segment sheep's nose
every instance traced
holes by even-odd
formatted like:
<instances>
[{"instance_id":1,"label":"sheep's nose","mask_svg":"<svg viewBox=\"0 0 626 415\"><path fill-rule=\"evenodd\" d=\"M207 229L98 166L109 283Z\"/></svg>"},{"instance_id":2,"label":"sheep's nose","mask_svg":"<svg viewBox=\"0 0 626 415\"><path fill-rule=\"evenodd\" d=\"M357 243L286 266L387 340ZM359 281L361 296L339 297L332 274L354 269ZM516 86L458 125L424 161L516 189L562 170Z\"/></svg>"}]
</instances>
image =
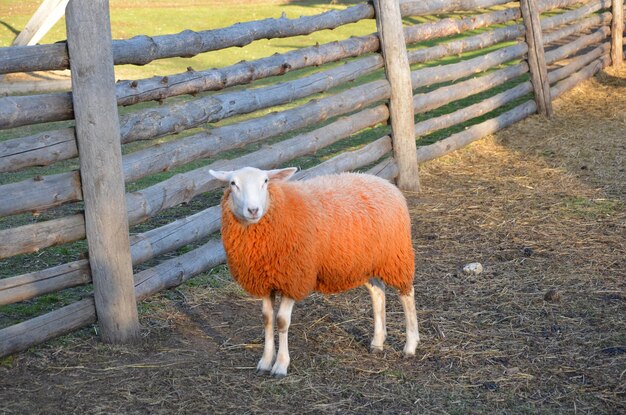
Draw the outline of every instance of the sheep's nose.
<instances>
[{"instance_id":1,"label":"sheep's nose","mask_svg":"<svg viewBox=\"0 0 626 415\"><path fill-rule=\"evenodd\" d=\"M247 209L249 213L253 216L256 216L258 214L259 208L249 208Z\"/></svg>"}]
</instances>

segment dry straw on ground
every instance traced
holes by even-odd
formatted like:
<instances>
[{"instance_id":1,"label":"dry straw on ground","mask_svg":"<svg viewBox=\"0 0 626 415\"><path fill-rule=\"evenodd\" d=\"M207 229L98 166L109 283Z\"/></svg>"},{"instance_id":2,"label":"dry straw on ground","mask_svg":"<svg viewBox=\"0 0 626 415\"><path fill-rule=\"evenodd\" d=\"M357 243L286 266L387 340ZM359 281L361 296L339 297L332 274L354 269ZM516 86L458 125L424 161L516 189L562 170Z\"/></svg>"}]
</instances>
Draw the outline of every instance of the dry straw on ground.
<instances>
[{"instance_id":1,"label":"dry straw on ground","mask_svg":"<svg viewBox=\"0 0 626 415\"><path fill-rule=\"evenodd\" d=\"M315 295L296 306L291 333L292 366L290 375L281 381L254 375L254 367L263 347L260 303L247 297L231 283L222 267L204 285L173 290L142 304L143 342L136 347L112 347L100 344L87 330L5 360L0 368L0 412L17 413L339 413L626 413L626 184L625 175L626 71L603 73L570 92L555 103L556 116L549 121L538 115L443 159L427 164L422 170L423 194L409 195L417 253L416 294L423 341L414 359L402 359L403 327L401 307L393 292L389 292L388 311L389 337L384 355L371 355L367 352L372 323L369 298L364 288L330 298ZM477 260L486 267L481 275L464 275L461 266Z\"/></svg>"}]
</instances>

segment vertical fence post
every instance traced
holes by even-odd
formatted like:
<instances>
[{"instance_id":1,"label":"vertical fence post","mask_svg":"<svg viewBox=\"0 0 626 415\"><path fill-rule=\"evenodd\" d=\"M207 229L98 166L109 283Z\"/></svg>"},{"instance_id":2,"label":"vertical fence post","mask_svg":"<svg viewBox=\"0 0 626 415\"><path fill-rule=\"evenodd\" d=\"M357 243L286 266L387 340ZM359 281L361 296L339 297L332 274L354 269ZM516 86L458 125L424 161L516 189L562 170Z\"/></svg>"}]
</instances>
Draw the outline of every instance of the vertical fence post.
<instances>
[{"instance_id":1,"label":"vertical fence post","mask_svg":"<svg viewBox=\"0 0 626 415\"><path fill-rule=\"evenodd\" d=\"M611 55L612 65L615 67L620 67L623 63L623 33L624 29L623 0L612 0L612 12L611 35Z\"/></svg>"},{"instance_id":2,"label":"vertical fence post","mask_svg":"<svg viewBox=\"0 0 626 415\"><path fill-rule=\"evenodd\" d=\"M396 182L401 190L420 191L415 136L413 99L411 77L398 0L374 0L378 33L385 65L385 72L391 88L391 96L389 105L394 157L399 171Z\"/></svg>"},{"instance_id":3,"label":"vertical fence post","mask_svg":"<svg viewBox=\"0 0 626 415\"><path fill-rule=\"evenodd\" d=\"M129 243L129 233L121 159L120 130L116 99L108 0L70 0L66 10L66 22L72 84L72 92L78 145L89 259L94 287L96 311L103 341L111 343L130 342L138 337L139 327Z\"/></svg>"},{"instance_id":4,"label":"vertical fence post","mask_svg":"<svg viewBox=\"0 0 626 415\"><path fill-rule=\"evenodd\" d=\"M547 66L545 60L545 55L539 11L535 0L520 0L520 7L526 31L526 42L528 46L528 63L530 70L531 78L531 82L533 86L535 99L539 113L544 115L551 116L553 115L549 81L547 74Z\"/></svg>"}]
</instances>

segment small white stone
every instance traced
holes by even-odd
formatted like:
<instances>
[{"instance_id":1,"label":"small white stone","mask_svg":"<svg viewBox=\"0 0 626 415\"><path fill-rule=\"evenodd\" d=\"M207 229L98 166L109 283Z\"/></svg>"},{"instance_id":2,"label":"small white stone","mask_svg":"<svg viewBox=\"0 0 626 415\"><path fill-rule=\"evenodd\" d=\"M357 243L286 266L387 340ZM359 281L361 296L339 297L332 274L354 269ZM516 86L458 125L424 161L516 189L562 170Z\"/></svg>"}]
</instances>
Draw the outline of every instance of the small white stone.
<instances>
[{"instance_id":1,"label":"small white stone","mask_svg":"<svg viewBox=\"0 0 626 415\"><path fill-rule=\"evenodd\" d=\"M474 263L470 263L464 266L463 268L463 272L467 275L478 275L482 273L483 271L483 267L481 263L475 262Z\"/></svg>"}]
</instances>

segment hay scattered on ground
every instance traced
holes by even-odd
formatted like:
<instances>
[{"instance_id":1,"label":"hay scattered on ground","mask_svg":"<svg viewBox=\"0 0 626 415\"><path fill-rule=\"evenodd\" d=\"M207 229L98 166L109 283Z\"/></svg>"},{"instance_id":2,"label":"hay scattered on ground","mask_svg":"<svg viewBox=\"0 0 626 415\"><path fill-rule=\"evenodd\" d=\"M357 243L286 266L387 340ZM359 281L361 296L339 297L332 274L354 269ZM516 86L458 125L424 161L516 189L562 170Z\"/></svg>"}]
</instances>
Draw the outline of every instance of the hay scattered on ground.
<instances>
[{"instance_id":1,"label":"hay scattered on ground","mask_svg":"<svg viewBox=\"0 0 626 415\"><path fill-rule=\"evenodd\" d=\"M395 293L388 292L388 341L383 355L372 355L367 352L372 327L369 296L363 289L332 297L313 296L295 307L290 340L293 362L289 377L279 380L254 375L254 368L263 348L260 303L245 296L219 269L207 287L182 287L142 304L143 341L135 347L112 347L98 343L87 330L3 361L0 371L0 410L9 413L246 413L282 412L296 413L622 413L626 412L626 222L624 166L626 157L624 126L626 119L626 71L607 72L571 91L555 104L556 118L549 120L536 116L441 160L427 164L422 170L423 194L408 196L414 223L414 245L417 255L416 294L423 341L414 360L402 358L403 318ZM463 264L480 261L486 271L471 277L460 272Z\"/></svg>"}]
</instances>

